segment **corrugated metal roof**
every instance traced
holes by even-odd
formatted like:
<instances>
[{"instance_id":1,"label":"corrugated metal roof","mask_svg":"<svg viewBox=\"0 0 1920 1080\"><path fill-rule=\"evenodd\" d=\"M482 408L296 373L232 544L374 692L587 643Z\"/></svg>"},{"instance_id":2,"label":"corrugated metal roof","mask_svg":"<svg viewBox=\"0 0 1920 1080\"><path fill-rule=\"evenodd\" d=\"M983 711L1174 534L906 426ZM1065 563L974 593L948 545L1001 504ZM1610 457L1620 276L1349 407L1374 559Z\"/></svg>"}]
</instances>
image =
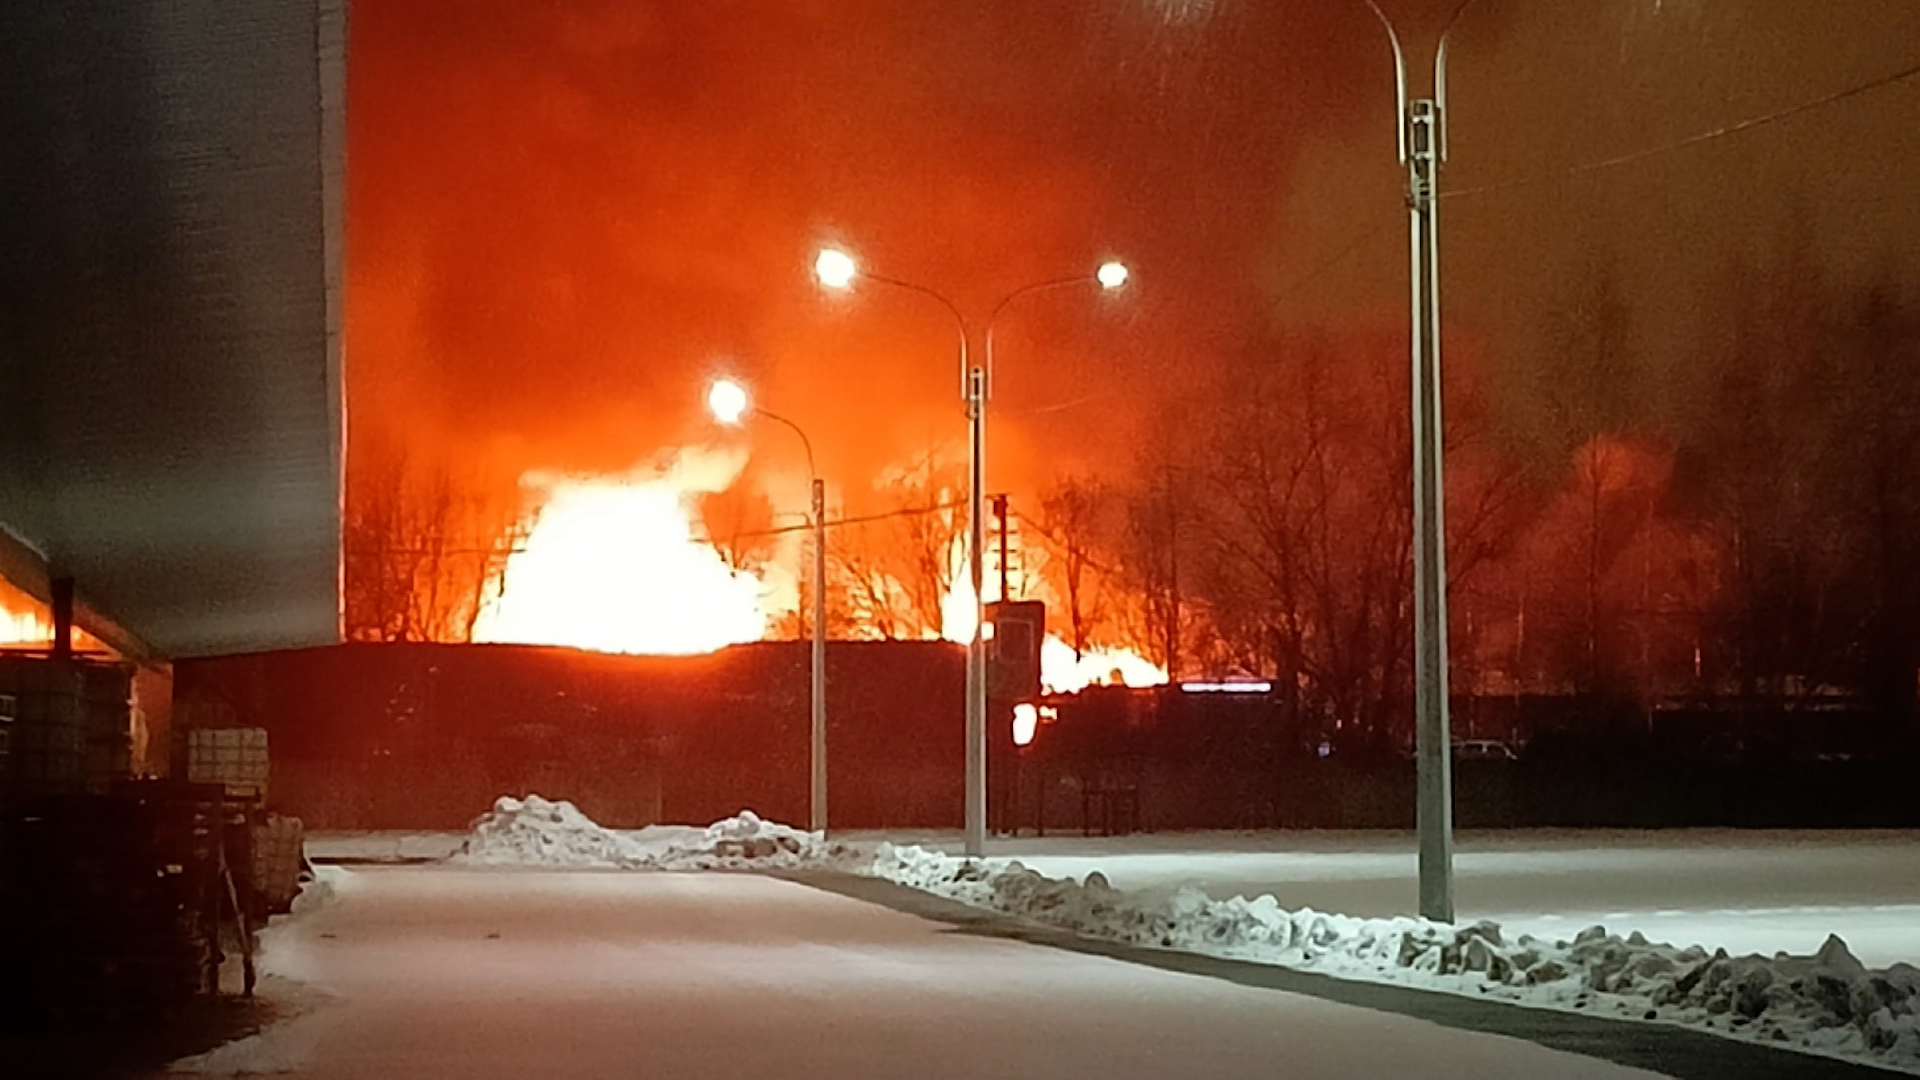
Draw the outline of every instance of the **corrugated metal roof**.
<instances>
[{"instance_id":1,"label":"corrugated metal roof","mask_svg":"<svg viewBox=\"0 0 1920 1080\"><path fill-rule=\"evenodd\" d=\"M27 0L0 14L0 208L0 522L75 581L90 605L169 657L329 643L338 636L342 419L341 320L345 0L177 0L161 5L102 0Z\"/></svg>"}]
</instances>

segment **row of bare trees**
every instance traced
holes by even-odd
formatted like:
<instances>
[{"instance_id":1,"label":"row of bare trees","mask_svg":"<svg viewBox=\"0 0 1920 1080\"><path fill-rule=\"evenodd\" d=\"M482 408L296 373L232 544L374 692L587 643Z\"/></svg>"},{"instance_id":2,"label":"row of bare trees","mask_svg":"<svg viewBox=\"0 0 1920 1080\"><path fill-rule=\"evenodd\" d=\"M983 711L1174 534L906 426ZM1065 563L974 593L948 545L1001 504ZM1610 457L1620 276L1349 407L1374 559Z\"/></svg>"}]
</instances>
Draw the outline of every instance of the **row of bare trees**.
<instances>
[{"instance_id":1,"label":"row of bare trees","mask_svg":"<svg viewBox=\"0 0 1920 1080\"><path fill-rule=\"evenodd\" d=\"M1824 279L1809 259L1731 273L1720 326L1701 344L1685 381L1646 368L1618 285L1605 267L1575 287L1523 409L1488 407L1494 380L1455 370L1449 381L1447 502L1454 687L1463 692L1579 694L1618 698L1848 698L1910 723L1920 694L1920 300L1889 285L1846 286ZM1301 709L1359 742L1401 739L1410 685L1410 523L1404 363L1398 345L1317 340L1276 344L1225 370L1163 416L1124 478L1065 477L1039 502L1058 614L1078 646L1104 636L1137 643L1178 675L1238 671L1275 678Z\"/></svg>"},{"instance_id":2,"label":"row of bare trees","mask_svg":"<svg viewBox=\"0 0 1920 1080\"><path fill-rule=\"evenodd\" d=\"M1920 300L1892 284L1846 285L1824 277L1811 258L1793 254L1729 273L1718 319L1679 374L1650 366L1619 281L1605 263L1573 287L1543 351L1488 374L1468 357L1452 360L1448 378L1447 524L1455 690L1483 694L1567 693L1631 698L1849 695L1911 720L1920 683ZM1244 672L1274 679L1300 711L1363 743L1400 739L1410 690L1409 446L1404 346L1390 336L1272 341L1192 382L1191 395L1158 408L1133 460L1099 474L1068 475L1014 511L1022 539L1015 590L1049 601L1051 628L1076 649L1130 647L1179 676ZM355 459L346 541L349 634L356 640L466 640L518 537L519 508L478 498L445 471L389 452ZM884 478L861 512L838 516L830 539L828 620L834 636L909 639L937 636L962 557L963 472L930 455ZM776 522L763 495L727 493L701 509L713 540L737 569L756 571L792 555L805 530ZM806 628L798 614L774 631L798 637Z\"/></svg>"}]
</instances>

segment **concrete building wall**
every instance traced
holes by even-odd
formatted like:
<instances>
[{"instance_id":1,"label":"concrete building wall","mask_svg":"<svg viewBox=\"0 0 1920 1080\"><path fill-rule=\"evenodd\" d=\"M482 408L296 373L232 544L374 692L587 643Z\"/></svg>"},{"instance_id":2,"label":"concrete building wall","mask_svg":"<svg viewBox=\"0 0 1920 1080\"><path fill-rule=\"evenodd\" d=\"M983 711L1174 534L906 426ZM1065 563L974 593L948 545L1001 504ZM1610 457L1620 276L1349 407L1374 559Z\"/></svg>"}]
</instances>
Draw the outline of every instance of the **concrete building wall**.
<instances>
[{"instance_id":1,"label":"concrete building wall","mask_svg":"<svg viewBox=\"0 0 1920 1080\"><path fill-rule=\"evenodd\" d=\"M338 637L342 446L341 325L346 26L344 0L167 0L17 0L0 15L0 344L0 525L51 573L73 577L87 609L120 625L165 657L329 643ZM15 581L39 594L45 581Z\"/></svg>"}]
</instances>

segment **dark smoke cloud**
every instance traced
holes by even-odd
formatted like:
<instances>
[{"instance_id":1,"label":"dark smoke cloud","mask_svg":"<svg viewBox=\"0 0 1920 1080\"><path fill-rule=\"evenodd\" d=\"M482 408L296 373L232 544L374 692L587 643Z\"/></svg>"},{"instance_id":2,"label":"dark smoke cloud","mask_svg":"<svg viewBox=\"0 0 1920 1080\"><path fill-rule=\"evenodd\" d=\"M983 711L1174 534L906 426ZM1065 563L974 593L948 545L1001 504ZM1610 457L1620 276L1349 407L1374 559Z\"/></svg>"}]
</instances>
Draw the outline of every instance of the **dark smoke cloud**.
<instances>
[{"instance_id":1,"label":"dark smoke cloud","mask_svg":"<svg viewBox=\"0 0 1920 1080\"><path fill-rule=\"evenodd\" d=\"M355 10L351 64L350 339L354 427L463 456L487 456L504 475L534 467L613 468L708 432L696 411L703 380L722 368L753 377L765 402L811 431L826 468L851 485L960 433L953 329L937 305L875 287L824 298L806 277L813 250L823 241L845 244L876 269L938 289L975 314L1015 287L1126 257L1139 284L1120 299L1065 290L1023 300L1001 323L995 460L1008 479L1123 451L1127 424L1157 387L1180 383L1262 322L1253 271L1267 255L1275 197L1300 149L1355 108L1334 73L1367 31L1364 9L1171 0L941 5L862 0L809 3L438 3L392 0Z\"/></svg>"},{"instance_id":2,"label":"dark smoke cloud","mask_svg":"<svg viewBox=\"0 0 1920 1080\"><path fill-rule=\"evenodd\" d=\"M1309 327L1389 341L1404 324L1404 241L1388 48L1360 0L1081 0L932 4L892 0L479 2L383 1L355 8L350 57L349 386L356 439L397 435L424 452L485 459L504 480L527 468L614 468L712 433L697 412L702 383L721 368L753 378L765 403L807 427L835 486L855 491L882 468L961 435L952 332L937 306L877 288L824 298L805 276L818 243L845 243L875 268L940 289L976 313L1008 290L1120 254L1135 265L1138 286L1119 299L1056 293L1022 302L1001 325L994 484L1022 490L1068 468L1125 467L1140 420L1231 358ZM1920 235L1920 213L1898 159L1920 90L1911 82L1782 124L1616 170L1447 200L1444 242L1450 343L1497 383L1489 398L1514 429L1530 430L1553 379L1559 317L1599 263L1617 275L1642 361L1638 420L1670 426L1703 409L1687 358L1715 324L1709 310L1733 260L1768 260L1796 213L1812 222L1817 257L1843 275L1879 273ZM1659 144L1829 94L1914 62L1920 9L1901 0L1822 5L1695 0L1607 0L1589 5L1482 0L1465 10L1454 45L1452 189L1473 188ZM1460 0L1405 0L1388 6L1415 52ZM798 453L773 431L753 433L762 461L797 468Z\"/></svg>"}]
</instances>

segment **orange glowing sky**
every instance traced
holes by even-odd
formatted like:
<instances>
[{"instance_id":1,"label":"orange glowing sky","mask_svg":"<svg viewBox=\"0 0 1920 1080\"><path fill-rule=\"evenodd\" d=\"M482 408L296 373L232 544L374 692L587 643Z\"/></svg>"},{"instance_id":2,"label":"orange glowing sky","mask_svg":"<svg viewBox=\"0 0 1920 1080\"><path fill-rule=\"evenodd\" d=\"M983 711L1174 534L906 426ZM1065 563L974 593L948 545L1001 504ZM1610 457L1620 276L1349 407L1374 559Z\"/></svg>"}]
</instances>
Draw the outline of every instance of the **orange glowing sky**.
<instances>
[{"instance_id":1,"label":"orange glowing sky","mask_svg":"<svg viewBox=\"0 0 1920 1080\"><path fill-rule=\"evenodd\" d=\"M1273 4L1242 0L1078 0L924 4L861 0L713 3L388 0L355 8L350 49L348 339L351 439L476 463L499 489L535 468L619 472L681 446L720 440L699 408L704 382L720 370L752 380L761 401L807 428L838 502L857 508L877 473L962 438L951 326L937 306L894 292L823 296L806 273L821 243L844 244L875 269L938 289L975 313L1022 285L1125 257L1137 276L1124 298L1048 294L1011 310L1002 326L989 486L1025 496L1066 471L1121 468L1162 400L1227 362L1272 351L1285 335L1328 331L1396 347L1404 322L1404 243L1387 50L1378 26L1358 1ZM1684 353L1702 334L1701 307L1731 261L1768 252L1791 221L1809 220L1818 256L1842 273L1871 273L1920 230L1920 210L1887 155L1904 140L1912 85L1642 166L1445 202L1449 334L1489 357L1490 399L1508 427L1525 428L1535 386L1551 382L1550 330L1568 283L1598 259L1616 264L1638 320L1648 423L1687 424L1693 406ZM1481 0L1455 38L1452 189L1470 189L1668 141L1839 90L1911 62L1920 10L1896 0L1850 3L1845 27L1810 6L1608 0L1578 7ZM779 431L755 431L744 481L796 508L798 445ZM1416 42L1459 0L1401 0L1386 5Z\"/></svg>"},{"instance_id":2,"label":"orange glowing sky","mask_svg":"<svg viewBox=\"0 0 1920 1080\"><path fill-rule=\"evenodd\" d=\"M938 306L884 290L825 298L806 275L821 242L844 244L875 269L932 287L982 314L1005 291L1124 256L1138 265L1140 286L1122 303L1058 292L1022 303L1000 323L996 483L1019 484L1071 458L1107 456L1122 447L1131 402L1241 331L1279 187L1302 135L1267 122L1281 108L1333 120L1358 108L1316 71L1332 60L1274 44L1303 26L1238 5L1066 4L949 7L864 0L743 6L605 1L567 5L384 3L356 12L353 28L349 323L354 423L495 455L509 474L530 467L620 469L659 449L709 437L698 403L706 376L722 367L753 380L761 399L810 430L826 474L855 489L880 468L961 436L953 329ZM1034 411L1086 399L1069 438ZM773 431L765 453L792 467L798 451Z\"/></svg>"}]
</instances>

